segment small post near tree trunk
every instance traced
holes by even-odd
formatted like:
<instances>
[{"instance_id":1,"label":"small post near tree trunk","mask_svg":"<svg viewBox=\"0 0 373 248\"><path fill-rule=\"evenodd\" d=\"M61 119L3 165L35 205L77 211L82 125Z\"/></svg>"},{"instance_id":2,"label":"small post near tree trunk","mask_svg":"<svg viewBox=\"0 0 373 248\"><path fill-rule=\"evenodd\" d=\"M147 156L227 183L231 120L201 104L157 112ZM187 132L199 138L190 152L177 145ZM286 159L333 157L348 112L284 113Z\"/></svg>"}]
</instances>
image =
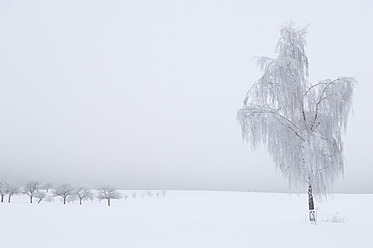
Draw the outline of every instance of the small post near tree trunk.
<instances>
[{"instance_id":1,"label":"small post near tree trunk","mask_svg":"<svg viewBox=\"0 0 373 248\"><path fill-rule=\"evenodd\" d=\"M309 220L312 222L316 222L315 210L314 209L314 203L312 191L312 187L309 183L308 192L308 197L309 213Z\"/></svg>"}]
</instances>

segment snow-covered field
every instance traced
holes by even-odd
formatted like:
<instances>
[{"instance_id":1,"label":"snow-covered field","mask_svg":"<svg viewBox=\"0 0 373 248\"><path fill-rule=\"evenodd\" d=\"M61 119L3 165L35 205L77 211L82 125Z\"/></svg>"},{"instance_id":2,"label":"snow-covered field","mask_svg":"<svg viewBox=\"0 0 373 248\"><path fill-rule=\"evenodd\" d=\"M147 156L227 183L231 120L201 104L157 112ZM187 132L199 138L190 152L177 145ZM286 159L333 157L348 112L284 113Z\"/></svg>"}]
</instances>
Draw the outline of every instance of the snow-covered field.
<instances>
[{"instance_id":1,"label":"snow-covered field","mask_svg":"<svg viewBox=\"0 0 373 248\"><path fill-rule=\"evenodd\" d=\"M373 195L337 195L321 203L317 203L318 208L318 223L314 226L307 221L307 195L296 195L273 193L178 191L167 191L166 196L142 197L139 191L135 200L131 196L127 199L113 200L111 207L107 207L106 202L85 202L81 207L77 202L64 205L58 201L50 203L28 204L26 196L14 196L12 204L4 203L0 204L0 247L6 248L19 247L152 247L173 248L188 247L192 248L221 247L233 248L238 247L314 247L373 247ZM324 222L331 216L337 212L346 222Z\"/></svg>"}]
</instances>

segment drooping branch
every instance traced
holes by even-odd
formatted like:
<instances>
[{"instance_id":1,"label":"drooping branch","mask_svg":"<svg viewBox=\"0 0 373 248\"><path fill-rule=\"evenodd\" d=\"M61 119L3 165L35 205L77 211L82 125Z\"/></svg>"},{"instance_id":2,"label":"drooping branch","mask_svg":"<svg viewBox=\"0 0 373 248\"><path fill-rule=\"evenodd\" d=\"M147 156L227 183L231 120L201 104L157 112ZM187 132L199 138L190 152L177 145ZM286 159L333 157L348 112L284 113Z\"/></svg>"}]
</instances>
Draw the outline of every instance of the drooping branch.
<instances>
[{"instance_id":1,"label":"drooping branch","mask_svg":"<svg viewBox=\"0 0 373 248\"><path fill-rule=\"evenodd\" d=\"M243 110L247 110L249 113L250 114L271 114L279 123L288 128L299 138L303 141L305 141L305 139L301 136L300 131L300 130L296 124L279 113L271 109L267 109L263 108L264 109L258 108L254 108L250 109L247 105ZM283 122L284 120L285 122L285 123Z\"/></svg>"},{"instance_id":2,"label":"drooping branch","mask_svg":"<svg viewBox=\"0 0 373 248\"><path fill-rule=\"evenodd\" d=\"M320 109L320 106L323 101L329 98L338 94L344 94L344 92L337 91L325 96L326 93L329 88L330 87L337 84L338 83L344 83L353 84L355 81L355 79L351 77L340 77L336 79L329 82L324 82L329 80L325 80L315 85L314 86L319 85L325 85L320 94L318 100L315 105L315 112L313 120L312 119L311 131L314 131L314 126L318 124L316 124ZM306 91L309 91L313 86L312 86ZM343 99L346 100L348 99Z\"/></svg>"},{"instance_id":3,"label":"drooping branch","mask_svg":"<svg viewBox=\"0 0 373 248\"><path fill-rule=\"evenodd\" d=\"M331 94L329 95L324 97L319 99L319 100L316 104L315 111L315 115L312 122L311 128L311 132L315 131L316 129L319 125L319 123L316 123L318 117L319 111L319 107L322 101L334 95L337 95L335 94Z\"/></svg>"},{"instance_id":4,"label":"drooping branch","mask_svg":"<svg viewBox=\"0 0 373 248\"><path fill-rule=\"evenodd\" d=\"M308 93L314 88L318 86L328 84L324 82L320 82L314 85L312 85L304 92L303 97L304 98L307 94Z\"/></svg>"},{"instance_id":5,"label":"drooping branch","mask_svg":"<svg viewBox=\"0 0 373 248\"><path fill-rule=\"evenodd\" d=\"M264 75L259 81L253 84L247 92L245 96L244 101L243 100L244 105L247 105L247 103L249 99L250 95L257 86L270 85L277 86L281 86L280 84L272 82L273 81L267 80L265 82L264 78L265 80Z\"/></svg>"}]
</instances>

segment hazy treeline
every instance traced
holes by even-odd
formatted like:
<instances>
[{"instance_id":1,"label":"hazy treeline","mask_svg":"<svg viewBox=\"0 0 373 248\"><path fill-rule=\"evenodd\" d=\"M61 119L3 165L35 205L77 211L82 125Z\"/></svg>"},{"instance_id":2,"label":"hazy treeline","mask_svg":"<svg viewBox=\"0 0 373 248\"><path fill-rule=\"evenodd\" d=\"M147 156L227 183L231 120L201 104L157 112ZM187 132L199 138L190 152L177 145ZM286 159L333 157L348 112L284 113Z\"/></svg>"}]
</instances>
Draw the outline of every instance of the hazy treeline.
<instances>
[{"instance_id":1,"label":"hazy treeline","mask_svg":"<svg viewBox=\"0 0 373 248\"><path fill-rule=\"evenodd\" d=\"M54 187L52 183L47 183L43 184L38 181L28 181L25 185L21 186L14 184L8 183L5 181L0 181L0 200L2 204L5 200L10 204L12 196L20 194L27 195L30 203L46 201L47 202L53 202L55 198L59 198L63 204L78 201L81 206L84 201L98 199L99 201L103 200L107 201L107 205L110 206L113 199L129 198L130 196L136 200L137 192L133 192L129 195L120 193L116 188L110 185L106 185L94 190L92 190L82 186L75 187L69 184L62 184ZM141 193L141 198L146 196L151 197L154 195L159 196L166 196L166 190L162 190L155 193L151 191L146 191L145 193Z\"/></svg>"}]
</instances>

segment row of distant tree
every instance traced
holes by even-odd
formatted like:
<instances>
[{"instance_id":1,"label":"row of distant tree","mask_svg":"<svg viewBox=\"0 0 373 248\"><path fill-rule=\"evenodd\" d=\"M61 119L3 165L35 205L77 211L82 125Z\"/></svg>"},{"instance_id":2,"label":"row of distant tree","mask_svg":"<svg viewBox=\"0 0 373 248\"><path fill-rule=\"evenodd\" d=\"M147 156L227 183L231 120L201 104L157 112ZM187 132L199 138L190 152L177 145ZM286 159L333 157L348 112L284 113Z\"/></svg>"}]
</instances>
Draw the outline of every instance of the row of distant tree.
<instances>
[{"instance_id":1,"label":"row of distant tree","mask_svg":"<svg viewBox=\"0 0 373 248\"><path fill-rule=\"evenodd\" d=\"M84 201L96 199L101 200L106 200L109 207L112 199L128 198L128 195L123 195L117 190L113 187L109 185L103 186L97 189L96 195L93 191L85 187L74 187L69 184L63 184L57 187L53 188L53 185L50 183L43 184L37 181L30 181L26 183L22 188L14 184L10 184L4 181L0 181L0 192L1 202L4 202L5 197L8 196L8 203L12 202L11 201L11 196L19 194L24 194L28 196L30 203L33 203L34 199L36 199L38 203L47 198L49 192L54 197L61 197L63 204L66 204L69 198L79 200L79 204L82 205ZM166 191L156 192L157 196L161 195L165 196ZM144 194L152 197L153 193L149 191ZM131 197L136 198L136 192L133 192Z\"/></svg>"}]
</instances>

